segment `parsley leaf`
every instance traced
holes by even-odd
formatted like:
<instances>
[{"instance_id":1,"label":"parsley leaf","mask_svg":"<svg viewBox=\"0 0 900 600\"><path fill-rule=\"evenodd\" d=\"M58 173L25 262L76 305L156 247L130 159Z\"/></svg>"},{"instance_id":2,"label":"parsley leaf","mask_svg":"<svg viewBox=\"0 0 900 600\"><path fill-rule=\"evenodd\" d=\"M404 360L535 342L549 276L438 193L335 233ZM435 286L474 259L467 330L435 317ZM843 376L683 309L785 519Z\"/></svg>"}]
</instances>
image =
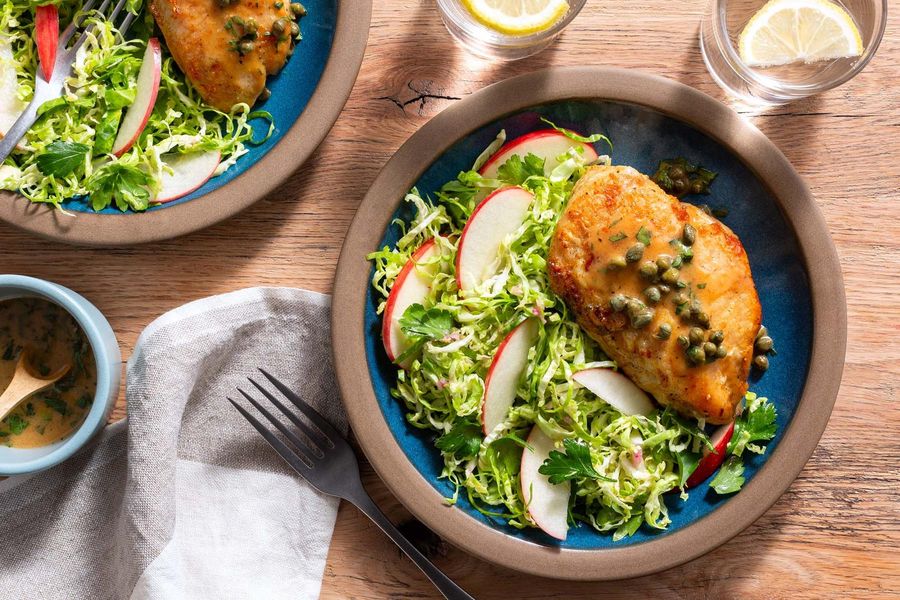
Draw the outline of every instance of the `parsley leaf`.
<instances>
[{"instance_id":1,"label":"parsley leaf","mask_svg":"<svg viewBox=\"0 0 900 600\"><path fill-rule=\"evenodd\" d=\"M743 462L736 456L730 456L724 463L714 478L709 484L717 493L722 495L734 493L740 490L745 481L743 474L744 470Z\"/></svg>"},{"instance_id":2,"label":"parsley leaf","mask_svg":"<svg viewBox=\"0 0 900 600\"><path fill-rule=\"evenodd\" d=\"M687 481L697 468L701 457L701 453L688 452L687 450L675 453L679 469L679 487L683 489Z\"/></svg>"},{"instance_id":3,"label":"parsley leaf","mask_svg":"<svg viewBox=\"0 0 900 600\"><path fill-rule=\"evenodd\" d=\"M544 177L544 159L530 153L523 159L518 155L514 155L507 160L503 165L499 167L497 177L506 182L516 185L520 185L532 176Z\"/></svg>"},{"instance_id":4,"label":"parsley leaf","mask_svg":"<svg viewBox=\"0 0 900 600\"><path fill-rule=\"evenodd\" d=\"M564 442L565 452L554 450L549 453L549 457L544 462L539 469L540 473L548 476L550 483L557 484L567 480L586 478L605 481L614 481L613 479L603 476L596 471L591 460L590 452L588 446L568 437Z\"/></svg>"},{"instance_id":5,"label":"parsley leaf","mask_svg":"<svg viewBox=\"0 0 900 600\"><path fill-rule=\"evenodd\" d=\"M727 453L740 457L746 449L759 453L758 448L748 447L752 442L772 440L777 430L776 419L776 408L765 398L748 397L748 407L736 420L733 435L727 447Z\"/></svg>"},{"instance_id":6,"label":"parsley leaf","mask_svg":"<svg viewBox=\"0 0 900 600\"><path fill-rule=\"evenodd\" d=\"M136 167L118 162L113 162L99 169L88 179L85 185L90 194L92 208L96 211L104 209L114 201L119 209L124 211L130 208L137 211L149 208L150 194L148 187L152 182L150 176Z\"/></svg>"},{"instance_id":7,"label":"parsley leaf","mask_svg":"<svg viewBox=\"0 0 900 600\"><path fill-rule=\"evenodd\" d=\"M453 425L450 431L440 436L435 442L435 446L440 450L449 454L453 454L460 458L468 458L477 455L479 449L482 441L482 432L480 427L474 424L466 422L461 422Z\"/></svg>"},{"instance_id":8,"label":"parsley leaf","mask_svg":"<svg viewBox=\"0 0 900 600\"><path fill-rule=\"evenodd\" d=\"M23 418L17 414L12 414L5 421L13 435L17 435L23 432L28 426L28 421Z\"/></svg>"},{"instance_id":9,"label":"parsley leaf","mask_svg":"<svg viewBox=\"0 0 900 600\"><path fill-rule=\"evenodd\" d=\"M89 149L88 145L58 140L48 145L43 153L36 157L35 161L40 171L45 175L49 176L64 177L72 173L85 163L85 157Z\"/></svg>"},{"instance_id":10,"label":"parsley leaf","mask_svg":"<svg viewBox=\"0 0 900 600\"><path fill-rule=\"evenodd\" d=\"M642 225L636 235L636 239L642 243L646 246L650 244L651 238L651 232Z\"/></svg>"},{"instance_id":11,"label":"parsley leaf","mask_svg":"<svg viewBox=\"0 0 900 600\"><path fill-rule=\"evenodd\" d=\"M446 310L435 308L426 309L420 304L411 304L401 317L399 323L402 330L408 337L434 339L442 337L448 333L452 327L452 315Z\"/></svg>"},{"instance_id":12,"label":"parsley leaf","mask_svg":"<svg viewBox=\"0 0 900 600\"><path fill-rule=\"evenodd\" d=\"M45 397L42 398L47 405L49 407L63 416L67 415L68 411L68 407L66 403L62 400L58 398L52 397Z\"/></svg>"}]
</instances>

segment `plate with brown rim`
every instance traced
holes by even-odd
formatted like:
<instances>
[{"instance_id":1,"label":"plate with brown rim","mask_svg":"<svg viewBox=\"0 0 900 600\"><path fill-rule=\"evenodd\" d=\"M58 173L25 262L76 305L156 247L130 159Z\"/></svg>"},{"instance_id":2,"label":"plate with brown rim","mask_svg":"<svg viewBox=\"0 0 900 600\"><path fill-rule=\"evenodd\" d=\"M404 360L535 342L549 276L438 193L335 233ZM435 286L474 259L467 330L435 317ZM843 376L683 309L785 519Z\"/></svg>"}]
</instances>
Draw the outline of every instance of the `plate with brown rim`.
<instances>
[{"instance_id":1,"label":"plate with brown rim","mask_svg":"<svg viewBox=\"0 0 900 600\"><path fill-rule=\"evenodd\" d=\"M686 562L719 546L753 523L783 494L803 468L825 428L839 388L846 342L846 310L840 266L829 232L808 188L781 152L762 133L723 104L688 86L657 76L612 68L575 67L551 69L521 76L488 87L446 109L414 134L385 166L365 196L347 235L336 273L332 325L336 374L355 436L372 465L389 488L413 514L447 541L482 559L535 575L578 580L600 580L641 576ZM541 117L582 133L602 132L613 140L612 161L652 174L659 159L687 155L719 173L712 194L701 201L730 211L724 221L741 237L749 257L766 324L778 343L778 353L765 375L751 377L751 390L770 398L778 409L778 432L763 454L747 461L745 487L735 495L721 496L698 486L683 503L676 494L665 498L672 522L664 532L643 527L631 537L614 542L611 536L580 522L561 543L534 529L521 530L475 509L463 496L451 507L444 500L453 494L453 486L440 476L442 460L434 444L435 434L407 424L404 406L389 393L398 373L382 349L378 294L372 289L373 264L365 258L371 251L394 244L401 233L396 223L411 218L402 198L412 186L429 195L470 165L502 128L511 138L543 127Z\"/></svg>"},{"instance_id":2,"label":"plate with brown rim","mask_svg":"<svg viewBox=\"0 0 900 600\"><path fill-rule=\"evenodd\" d=\"M223 174L210 179L199 189L175 201L153 206L144 212L121 212L113 206L95 213L86 197L74 198L62 203L65 212L33 203L13 192L0 191L0 220L40 236L72 244L95 246L120 246L163 240L194 232L229 218L267 195L311 156L333 126L349 96L356 79L365 50L371 13L371 0L361 0L349 3L332 0L306 0L307 15L302 21L303 38L281 72L267 81L271 96L253 108L271 114L274 125L273 133L261 144L248 146L248 152ZM255 140L265 137L270 123L260 119L252 122Z\"/></svg>"}]
</instances>

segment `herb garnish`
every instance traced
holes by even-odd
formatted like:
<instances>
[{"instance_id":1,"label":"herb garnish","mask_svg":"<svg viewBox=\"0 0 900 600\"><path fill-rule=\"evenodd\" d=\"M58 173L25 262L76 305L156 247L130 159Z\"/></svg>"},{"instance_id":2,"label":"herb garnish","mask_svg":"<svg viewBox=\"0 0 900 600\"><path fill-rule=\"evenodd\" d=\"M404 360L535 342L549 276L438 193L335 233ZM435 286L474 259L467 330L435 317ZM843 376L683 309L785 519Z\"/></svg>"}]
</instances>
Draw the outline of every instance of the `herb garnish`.
<instances>
[{"instance_id":1,"label":"herb garnish","mask_svg":"<svg viewBox=\"0 0 900 600\"><path fill-rule=\"evenodd\" d=\"M71 142L56 140L47 146L45 151L35 158L38 168L44 175L62 177L68 176L85 163L85 158L89 150L87 145Z\"/></svg>"},{"instance_id":2,"label":"herb garnish","mask_svg":"<svg viewBox=\"0 0 900 600\"><path fill-rule=\"evenodd\" d=\"M439 449L450 454L454 454L460 458L468 458L477 455L479 449L483 439L481 427L471 423L461 422L453 425L450 431L440 436L435 442L435 446Z\"/></svg>"},{"instance_id":3,"label":"herb garnish","mask_svg":"<svg viewBox=\"0 0 900 600\"><path fill-rule=\"evenodd\" d=\"M427 310L420 304L412 304L406 310L399 320L400 327L403 332L410 340L412 344L409 348L396 358L396 362L401 362L419 351L426 342L444 337L450 331L453 325L452 315L448 311L434 307Z\"/></svg>"},{"instance_id":4,"label":"herb garnish","mask_svg":"<svg viewBox=\"0 0 900 600\"><path fill-rule=\"evenodd\" d=\"M740 458L734 456L730 456L721 467L716 475L710 483L710 485L717 493L721 495L734 493L740 490L745 481L744 474L744 465Z\"/></svg>"},{"instance_id":5,"label":"herb garnish","mask_svg":"<svg viewBox=\"0 0 900 600\"><path fill-rule=\"evenodd\" d=\"M567 438L563 441L565 452L554 450L549 453L549 457L544 462L539 469L539 473L547 475L551 484L558 484L568 480L585 478L610 482L614 480L604 476L597 472L593 465L588 446L571 438Z\"/></svg>"}]
</instances>

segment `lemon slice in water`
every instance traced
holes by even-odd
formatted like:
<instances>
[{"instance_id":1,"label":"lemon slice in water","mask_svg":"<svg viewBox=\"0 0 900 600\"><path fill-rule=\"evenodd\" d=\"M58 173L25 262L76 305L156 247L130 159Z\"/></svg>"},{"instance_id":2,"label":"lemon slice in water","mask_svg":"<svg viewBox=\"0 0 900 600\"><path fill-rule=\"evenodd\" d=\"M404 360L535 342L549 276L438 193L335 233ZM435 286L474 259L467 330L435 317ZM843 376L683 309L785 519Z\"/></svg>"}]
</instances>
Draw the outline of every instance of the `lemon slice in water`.
<instances>
[{"instance_id":1,"label":"lemon slice in water","mask_svg":"<svg viewBox=\"0 0 900 600\"><path fill-rule=\"evenodd\" d=\"M526 35L536 33L550 28L561 18L565 15L569 8L568 0L462 0L462 2L475 18L483 24L502 33L513 35Z\"/></svg>"},{"instance_id":2,"label":"lemon slice in water","mask_svg":"<svg viewBox=\"0 0 900 600\"><path fill-rule=\"evenodd\" d=\"M858 29L852 18L842 6L828 0L771 0L752 17L739 36L739 55L748 66L764 67L783 65L798 62L812 62L858 56L863 52L862 40Z\"/></svg>"}]
</instances>

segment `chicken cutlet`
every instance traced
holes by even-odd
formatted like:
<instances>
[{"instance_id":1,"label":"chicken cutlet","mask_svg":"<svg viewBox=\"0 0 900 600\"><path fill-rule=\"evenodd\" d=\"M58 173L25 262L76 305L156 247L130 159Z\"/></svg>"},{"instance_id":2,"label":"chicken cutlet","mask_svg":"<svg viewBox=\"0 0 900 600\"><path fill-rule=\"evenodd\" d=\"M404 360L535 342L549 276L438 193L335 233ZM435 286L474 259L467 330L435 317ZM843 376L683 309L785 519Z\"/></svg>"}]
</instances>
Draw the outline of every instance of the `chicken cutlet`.
<instances>
[{"instance_id":1,"label":"chicken cutlet","mask_svg":"<svg viewBox=\"0 0 900 600\"><path fill-rule=\"evenodd\" d=\"M267 75L276 74L284 65L292 49L292 21L289 1L279 2L272 0L239 0L235 2L220 2L216 0L151 0L150 9L164 36L166 44L177 64L207 104L224 112L230 111L236 104L243 103L252 106L265 88Z\"/></svg>"},{"instance_id":2,"label":"chicken cutlet","mask_svg":"<svg viewBox=\"0 0 900 600\"><path fill-rule=\"evenodd\" d=\"M714 424L730 423L747 390L755 337L760 327L761 309L745 250L738 238L728 227L696 207L668 195L648 177L627 166L594 166L578 181L554 235L547 260L551 287L566 303L584 329L636 384L653 395L659 403Z\"/></svg>"}]
</instances>

